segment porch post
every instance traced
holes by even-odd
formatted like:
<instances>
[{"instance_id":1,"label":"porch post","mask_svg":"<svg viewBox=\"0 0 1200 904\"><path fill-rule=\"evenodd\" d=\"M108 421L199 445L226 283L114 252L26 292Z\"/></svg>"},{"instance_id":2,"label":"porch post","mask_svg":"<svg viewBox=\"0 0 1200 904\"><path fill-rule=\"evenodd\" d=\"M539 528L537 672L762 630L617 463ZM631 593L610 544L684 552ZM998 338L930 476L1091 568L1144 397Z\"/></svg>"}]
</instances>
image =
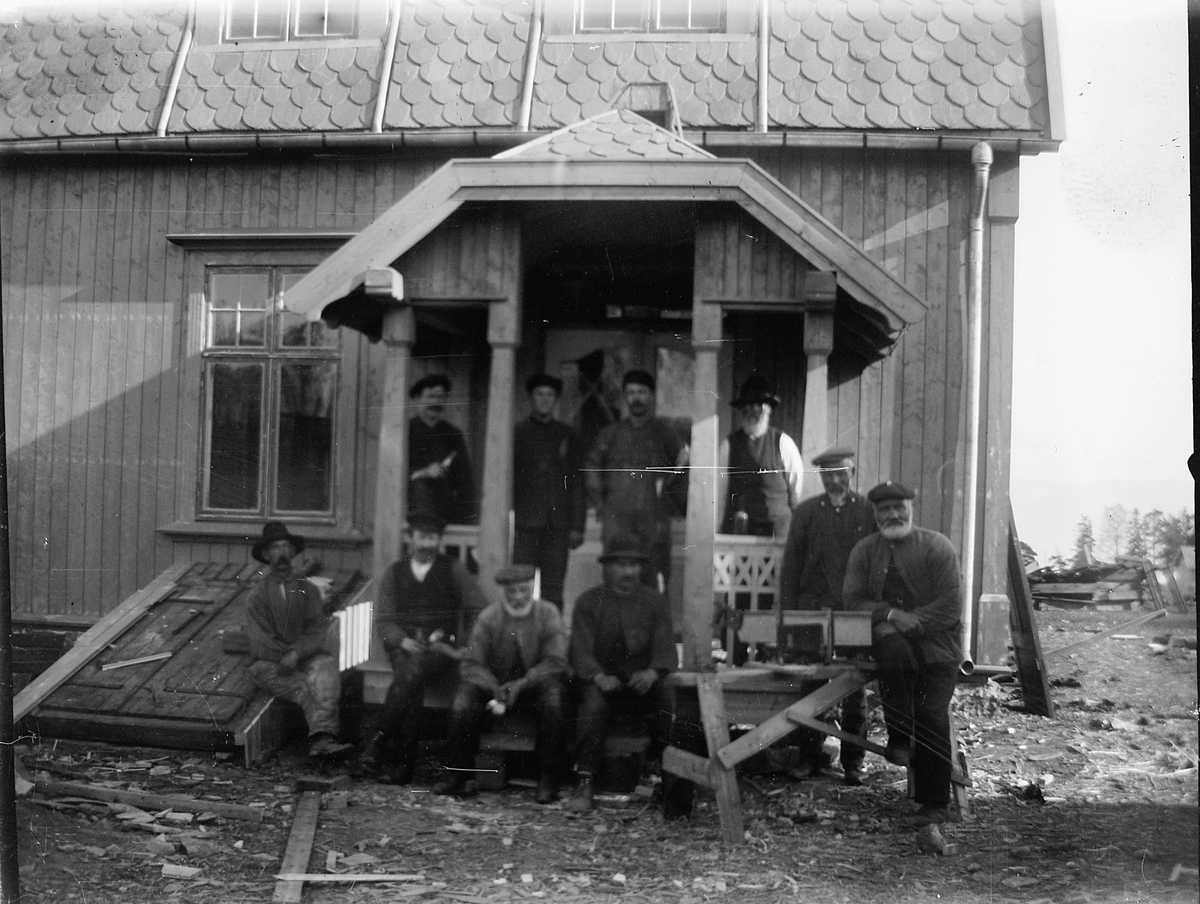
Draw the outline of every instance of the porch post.
<instances>
[{"instance_id":1,"label":"porch post","mask_svg":"<svg viewBox=\"0 0 1200 904\"><path fill-rule=\"evenodd\" d=\"M712 638L714 538L717 526L717 473L719 440L718 403L718 356L722 335L722 312L719 304L696 299L693 306L693 343L695 355L693 405L687 514L682 637L684 647L683 666L685 670L700 671L708 665Z\"/></svg>"},{"instance_id":2,"label":"porch post","mask_svg":"<svg viewBox=\"0 0 1200 904\"><path fill-rule=\"evenodd\" d=\"M818 473L810 468L813 457L828 446L828 357L832 350L834 329L833 310L836 297L836 274L822 271L809 271L805 278L804 301L804 341L803 348L807 362L801 446L801 452L806 468L801 489L802 498L806 499L823 492Z\"/></svg>"},{"instance_id":3,"label":"porch post","mask_svg":"<svg viewBox=\"0 0 1200 904\"><path fill-rule=\"evenodd\" d=\"M378 578L399 555L407 509L408 483L408 429L407 394L408 372L415 332L413 309L406 305L390 307L384 315L382 337L385 348L383 397L379 439L373 546L374 575Z\"/></svg>"}]
</instances>

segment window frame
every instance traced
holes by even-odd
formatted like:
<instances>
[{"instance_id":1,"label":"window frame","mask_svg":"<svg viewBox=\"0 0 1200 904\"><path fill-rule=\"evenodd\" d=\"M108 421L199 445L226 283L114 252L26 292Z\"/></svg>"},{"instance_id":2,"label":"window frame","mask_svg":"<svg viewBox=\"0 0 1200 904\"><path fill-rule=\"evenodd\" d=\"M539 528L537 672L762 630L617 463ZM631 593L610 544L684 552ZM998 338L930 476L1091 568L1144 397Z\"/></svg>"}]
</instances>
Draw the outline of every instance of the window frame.
<instances>
[{"instance_id":1,"label":"window frame","mask_svg":"<svg viewBox=\"0 0 1200 904\"><path fill-rule=\"evenodd\" d=\"M685 27L661 25L663 0L641 0L640 25L624 27L612 26L612 12L609 16L610 25L602 27L584 25L588 4L598 2L613 8L618 0L577 0L574 13L574 32L579 35L715 35L727 33L729 0L718 0L719 6L718 21L715 27ZM687 4L688 16L690 22L693 0L675 0Z\"/></svg>"},{"instance_id":2,"label":"window frame","mask_svg":"<svg viewBox=\"0 0 1200 904\"><path fill-rule=\"evenodd\" d=\"M349 0L352 8L352 17L349 30L345 32L313 34L301 34L297 32L300 12L303 5L323 4L326 15L330 6L337 4L339 0L281 0L287 7L283 35L259 35L236 37L230 36L231 10L234 6L243 7L252 2L257 12L259 0L223 0L217 6L219 13L215 37L216 43L224 47L264 44L303 44L317 42L354 40L372 37L363 31L376 31L374 20L379 17L362 8L364 0ZM391 4L382 4L385 21ZM366 0L378 4L380 0ZM259 23L255 19L255 33Z\"/></svg>"}]
</instances>

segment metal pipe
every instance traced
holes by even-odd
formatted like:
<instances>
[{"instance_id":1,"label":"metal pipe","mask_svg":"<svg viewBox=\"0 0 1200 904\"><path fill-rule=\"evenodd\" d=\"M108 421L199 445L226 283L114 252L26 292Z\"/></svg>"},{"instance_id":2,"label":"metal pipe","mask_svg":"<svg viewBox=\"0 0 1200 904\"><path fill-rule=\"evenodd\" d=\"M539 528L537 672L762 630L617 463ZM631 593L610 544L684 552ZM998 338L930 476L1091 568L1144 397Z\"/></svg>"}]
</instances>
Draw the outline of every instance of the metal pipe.
<instances>
[{"instance_id":1,"label":"metal pipe","mask_svg":"<svg viewBox=\"0 0 1200 904\"><path fill-rule=\"evenodd\" d=\"M963 588L962 632L964 657L961 667L964 675L974 672L975 578L977 553L979 474L978 462L981 445L981 383L982 361L983 277L983 249L988 181L994 154L988 142L978 142L971 151L971 160L974 171L974 187L968 246L968 316L969 320L967 381L968 419L965 441Z\"/></svg>"},{"instance_id":2,"label":"metal pipe","mask_svg":"<svg viewBox=\"0 0 1200 904\"><path fill-rule=\"evenodd\" d=\"M770 0L759 0L758 44L757 89L757 114L756 131L765 134L768 130L768 97L767 87L769 83L769 63L768 54L770 21L769 6Z\"/></svg>"},{"instance_id":3,"label":"metal pipe","mask_svg":"<svg viewBox=\"0 0 1200 904\"><path fill-rule=\"evenodd\" d=\"M544 12L543 0L536 0L530 23L530 34L527 43L527 57L523 77L520 109L517 129L522 132L528 132L530 128L535 74L542 41L542 25Z\"/></svg>"},{"instance_id":4,"label":"metal pipe","mask_svg":"<svg viewBox=\"0 0 1200 904\"><path fill-rule=\"evenodd\" d=\"M382 132L386 103L391 82L401 12L402 0L393 0L391 14L392 20L389 24L387 43L384 49L384 57L381 65L379 85L371 132L376 133Z\"/></svg>"},{"instance_id":5,"label":"metal pipe","mask_svg":"<svg viewBox=\"0 0 1200 904\"><path fill-rule=\"evenodd\" d=\"M166 136L170 117L173 109L179 83L183 73L188 53L192 44L196 14L196 2L192 0L189 9L186 23L179 50L176 57L166 95L162 112L156 133L159 138Z\"/></svg>"}]
</instances>

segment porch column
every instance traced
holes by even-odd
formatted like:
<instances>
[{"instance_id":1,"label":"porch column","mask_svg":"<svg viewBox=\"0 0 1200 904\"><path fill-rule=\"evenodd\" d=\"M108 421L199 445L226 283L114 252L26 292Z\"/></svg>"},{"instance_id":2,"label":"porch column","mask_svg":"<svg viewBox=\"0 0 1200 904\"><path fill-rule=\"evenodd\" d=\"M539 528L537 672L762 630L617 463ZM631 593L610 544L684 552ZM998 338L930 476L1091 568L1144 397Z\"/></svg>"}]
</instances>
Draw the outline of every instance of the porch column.
<instances>
[{"instance_id":1,"label":"porch column","mask_svg":"<svg viewBox=\"0 0 1200 904\"><path fill-rule=\"evenodd\" d=\"M718 356L722 335L722 313L720 305L697 299L693 307L693 343L695 354L693 403L694 415L692 423L686 528L683 607L683 666L685 670L700 671L709 665L712 638L714 537L717 526L717 474L719 438L718 403Z\"/></svg>"},{"instance_id":2,"label":"porch column","mask_svg":"<svg viewBox=\"0 0 1200 904\"><path fill-rule=\"evenodd\" d=\"M409 363L415 334L414 316L411 306L393 306L384 314L382 340L385 347L384 366L384 380L377 469L373 549L374 575L381 576L386 568L398 558L407 510L408 482L408 428L407 393Z\"/></svg>"},{"instance_id":3,"label":"porch column","mask_svg":"<svg viewBox=\"0 0 1200 904\"><path fill-rule=\"evenodd\" d=\"M804 294L804 341L803 348L807 361L802 434L800 446L806 469L801 489L802 498L806 499L819 494L823 491L819 476L811 467L812 458L828 447L828 376L827 359L833 348L834 329L833 312L836 295L836 274L820 271L810 271L806 274Z\"/></svg>"}]
</instances>

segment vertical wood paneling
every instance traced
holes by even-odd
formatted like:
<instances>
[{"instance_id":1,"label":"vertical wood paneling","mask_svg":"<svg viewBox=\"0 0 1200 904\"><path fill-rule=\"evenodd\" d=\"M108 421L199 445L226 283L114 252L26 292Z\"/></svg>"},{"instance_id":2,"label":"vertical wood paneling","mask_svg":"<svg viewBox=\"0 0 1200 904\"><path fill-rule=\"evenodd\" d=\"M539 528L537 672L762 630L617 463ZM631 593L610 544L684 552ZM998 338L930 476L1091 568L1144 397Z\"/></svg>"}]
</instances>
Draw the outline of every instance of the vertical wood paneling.
<instances>
[{"instance_id":1,"label":"vertical wood paneling","mask_svg":"<svg viewBox=\"0 0 1200 904\"><path fill-rule=\"evenodd\" d=\"M24 277L27 247L24 240L28 232L24 211L28 210L29 183L0 168L0 238L8 239L0 242L0 290L3 294L0 315L3 319L6 458L9 504L10 544L10 563L15 566L18 551L13 540L13 529L19 520L18 495L23 464L20 452L20 430L22 395L23 342L25 331L26 291ZM9 574L15 598L20 600L28 582L13 568Z\"/></svg>"}]
</instances>

